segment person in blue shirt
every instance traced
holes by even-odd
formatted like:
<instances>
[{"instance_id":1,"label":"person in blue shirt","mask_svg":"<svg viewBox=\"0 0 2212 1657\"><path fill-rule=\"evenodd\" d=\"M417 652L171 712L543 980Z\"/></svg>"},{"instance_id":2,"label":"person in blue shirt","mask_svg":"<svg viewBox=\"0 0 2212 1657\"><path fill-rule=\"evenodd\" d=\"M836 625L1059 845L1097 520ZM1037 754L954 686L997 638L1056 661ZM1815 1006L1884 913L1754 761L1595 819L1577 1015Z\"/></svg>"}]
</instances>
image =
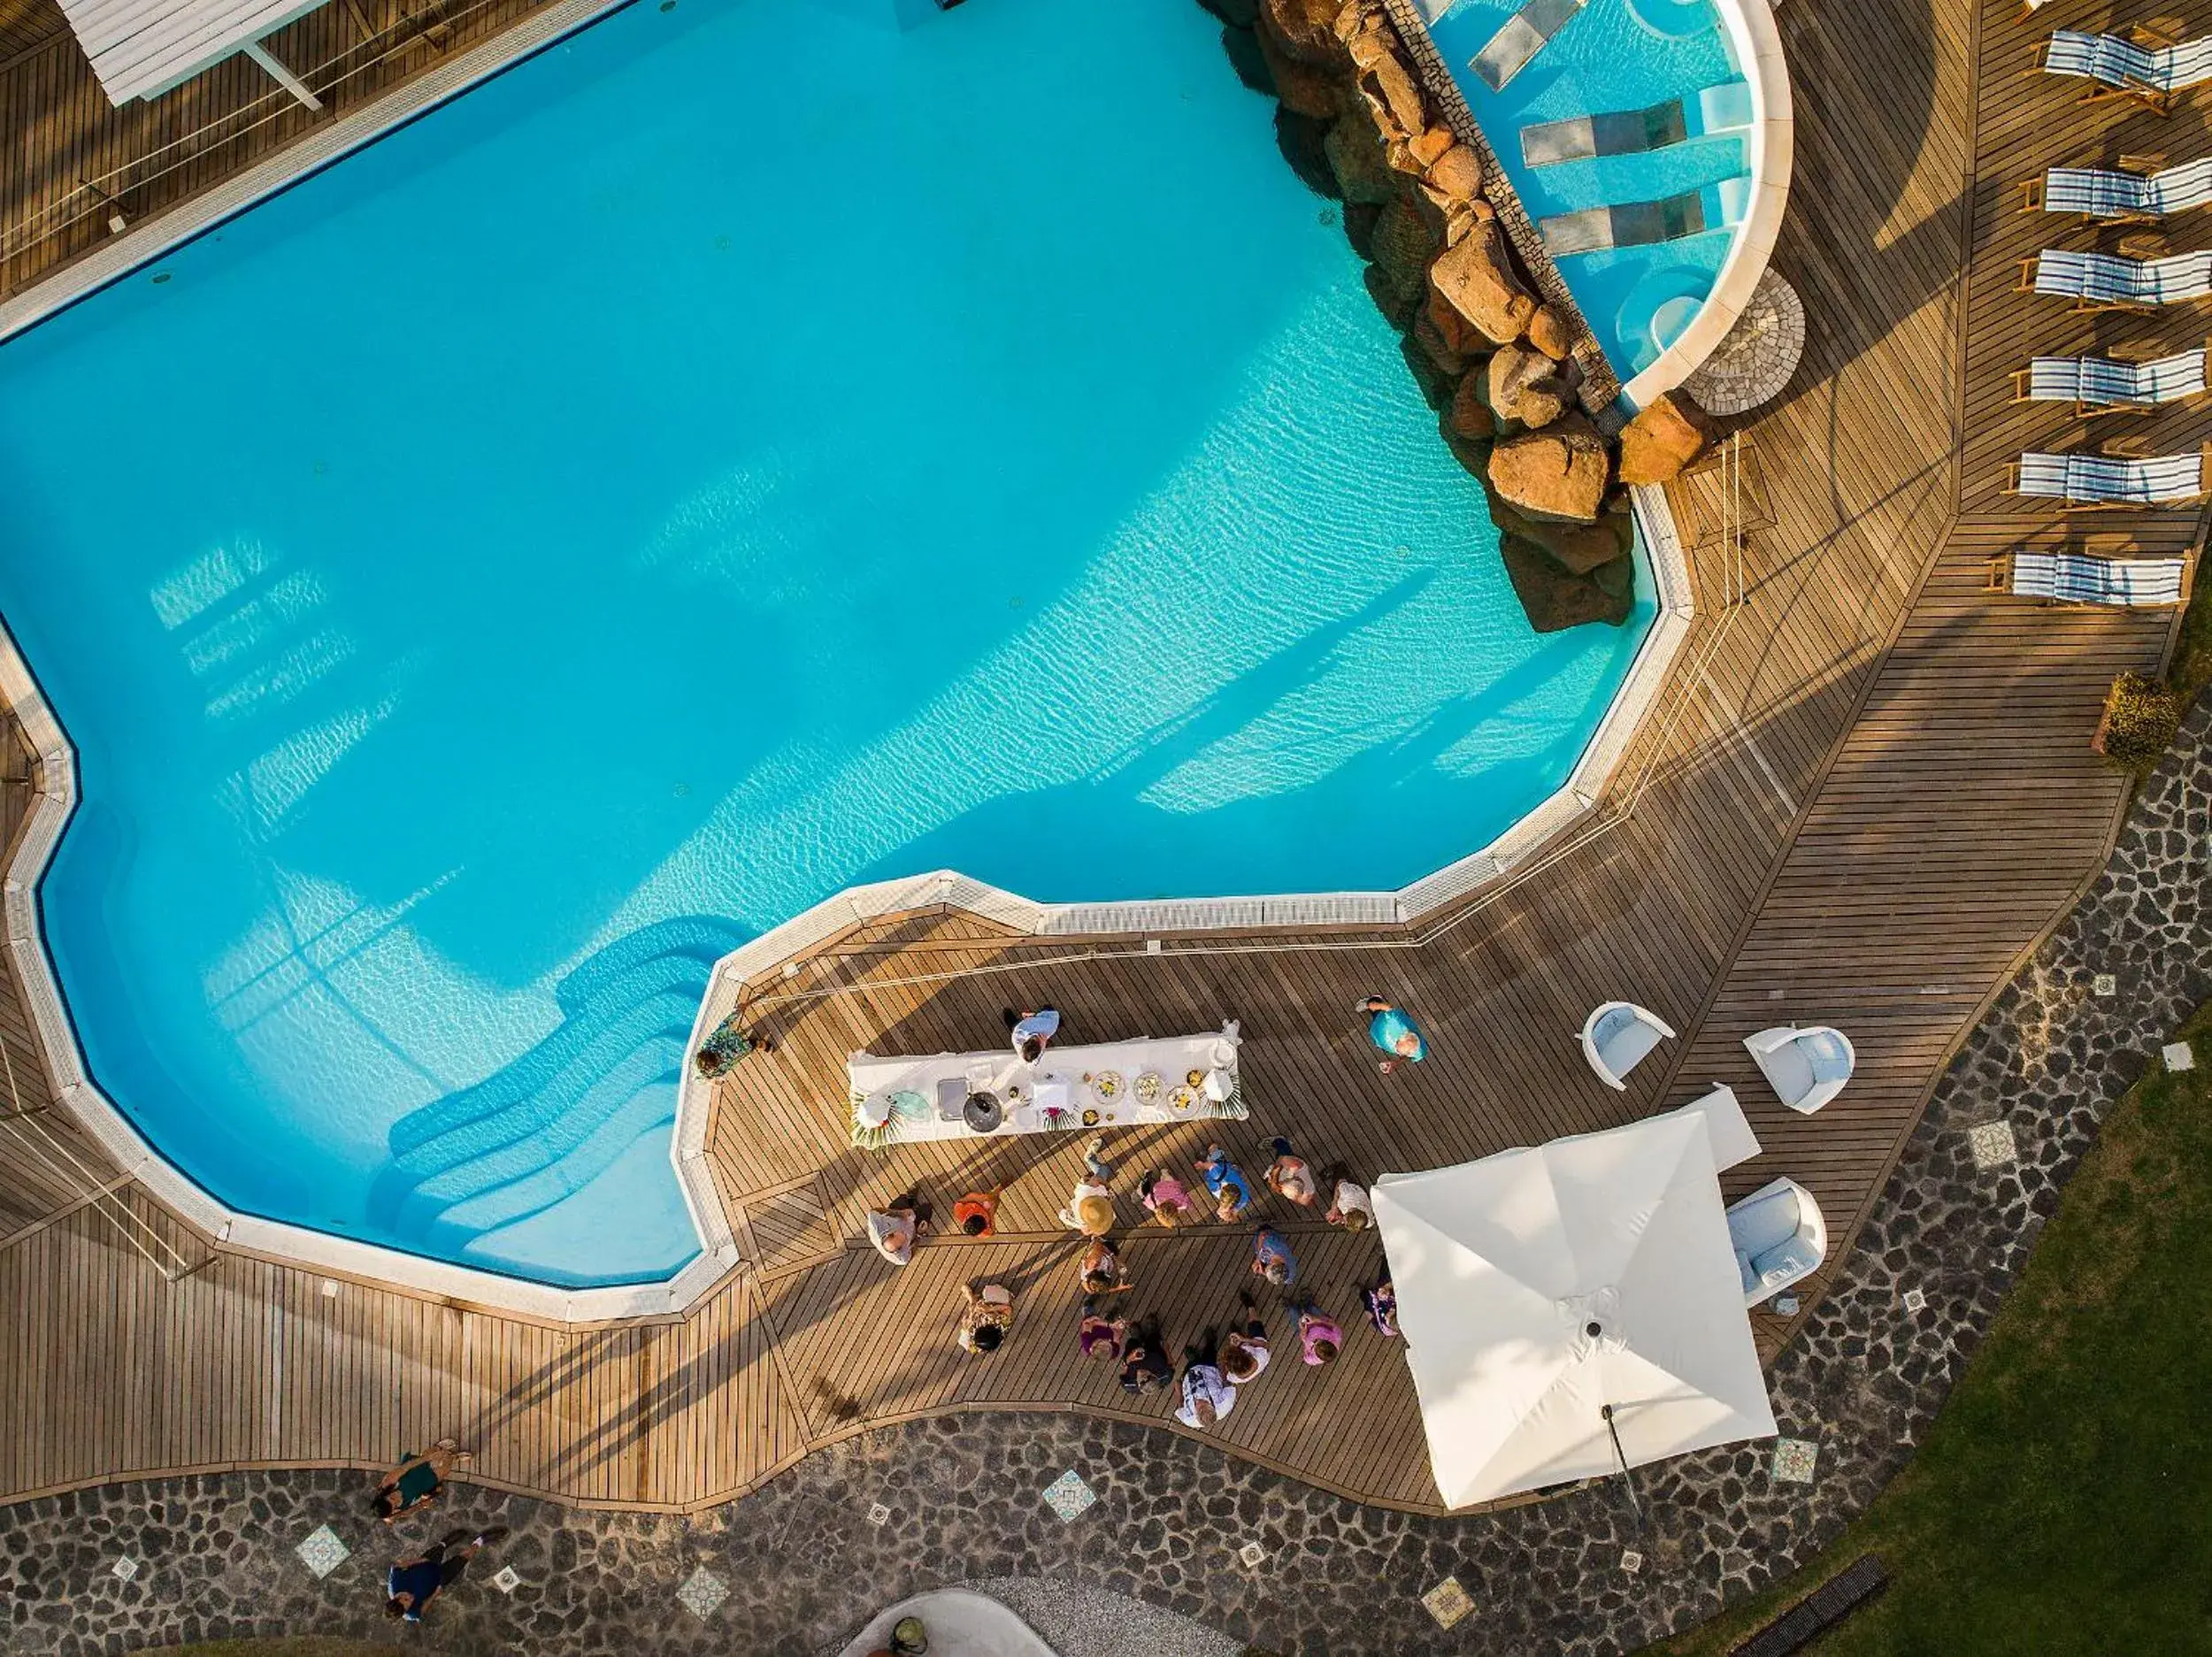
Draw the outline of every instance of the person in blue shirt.
<instances>
[{"instance_id":1,"label":"person in blue shirt","mask_svg":"<svg viewBox=\"0 0 2212 1657\"><path fill-rule=\"evenodd\" d=\"M395 1563L388 1570L386 1615L412 1622L421 1622L423 1609L445 1587L459 1578L468 1562L485 1546L485 1538L480 1534L459 1547L449 1547L444 1542L434 1546L423 1555Z\"/></svg>"},{"instance_id":2,"label":"person in blue shirt","mask_svg":"<svg viewBox=\"0 0 2212 1657\"><path fill-rule=\"evenodd\" d=\"M1254 1238L1252 1271L1279 1287L1288 1287L1295 1283L1297 1275L1296 1261L1288 1240L1271 1225L1263 1224L1257 1228Z\"/></svg>"},{"instance_id":3,"label":"person in blue shirt","mask_svg":"<svg viewBox=\"0 0 2212 1657\"><path fill-rule=\"evenodd\" d=\"M1401 1062L1420 1062L1425 1056L1425 1042L1418 1028L1403 1010L1379 995L1370 995L1355 1009L1368 1015L1370 1040L1386 1055L1379 1063L1379 1070L1387 1075Z\"/></svg>"},{"instance_id":4,"label":"person in blue shirt","mask_svg":"<svg viewBox=\"0 0 2212 1657\"><path fill-rule=\"evenodd\" d=\"M1230 1161L1224 1147L1217 1143L1210 1145L1204 1158L1194 1164L1210 1194L1215 1198L1217 1216L1225 1223L1236 1221L1253 1201L1253 1191L1247 1176Z\"/></svg>"}]
</instances>

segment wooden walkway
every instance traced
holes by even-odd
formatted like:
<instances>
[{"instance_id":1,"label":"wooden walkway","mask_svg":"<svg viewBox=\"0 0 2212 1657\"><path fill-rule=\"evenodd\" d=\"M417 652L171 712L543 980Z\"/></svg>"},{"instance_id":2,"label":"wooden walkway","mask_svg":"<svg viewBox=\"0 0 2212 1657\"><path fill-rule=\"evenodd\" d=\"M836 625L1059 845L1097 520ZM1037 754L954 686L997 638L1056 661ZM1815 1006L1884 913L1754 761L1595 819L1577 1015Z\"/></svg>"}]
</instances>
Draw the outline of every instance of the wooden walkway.
<instances>
[{"instance_id":1,"label":"wooden walkway","mask_svg":"<svg viewBox=\"0 0 2212 1657\"><path fill-rule=\"evenodd\" d=\"M2011 1L1873 0L1870 6L1782 8L1798 99L1798 158L1792 216L1775 262L1805 296L1812 337L1792 395L1748 425L1749 602L1730 609L1717 548L1694 551L1700 622L1597 826L1427 935L1370 933L1082 940L1025 940L963 914L900 917L846 936L760 986L757 1005L780 1047L741 1066L718 1099L710 1150L746 1260L689 1319L642 1327L565 1331L211 1251L132 1193L95 1203L0 1168L1 1498L161 1469L276 1462L373 1465L442 1431L474 1443L486 1482L588 1503L694 1509L741 1493L798 1456L876 1424L970 1405L1127 1413L1106 1371L1074 1357L1071 1245L1055 1224L1079 1153L1064 1139L855 1154L844 1143L841 1062L851 1048L925 1053L995 1043L1002 1004L1053 1001L1080 1040L1243 1021L1252 1119L1227 1137L1248 1168L1272 1132L1371 1178L1630 1120L1725 1079L1738 1087L1768 1152L1727 1178L1731 1194L1786 1171L1817 1193L1843 1254L1963 1031L2103 859L2124 794L2085 746L2111 674L2162 660L2174 618L2035 608L1982 591L1990 550L2088 528L1993 490L2008 454L2090 442L2067 410L2012 408L2008 375L2029 352L2141 339L2185 343L2186 318L2109 322L2012 292L2020 249L2099 238L2014 214L2012 184L2047 161L2156 149L2200 154L2193 111L2163 122L2019 73L2032 34ZM1433 1506L1411 1390L1395 1347L1358 1336L1332 1369L1278 1366L1219 1435L1236 1452L1360 1499L1419 1508ZM1135 1308L1161 1312L1173 1339L1224 1319L1246 1272L1242 1231L1134 1233ZM1839 1024L1858 1041L1863 1069L1839 1102L1808 1120L1774 1104L1738 1043L1752 1029L1789 1019ZM1007 1185L1000 1239L933 1242L895 1272L858 1239L861 1210L917 1184L944 1210L972 1185ZM1653 1006L1685 1033L1617 1096L1594 1084L1571 1039L1590 1005L1622 994ZM964 1360L949 1343L956 1284L988 1275L1018 1285L1022 1327L996 1357ZM1372 1066L1349 1008L1376 988L1408 1002L1432 1036L1431 1062L1386 1079ZM1379 1261L1372 1240L1292 1227L1311 1285L1341 1315ZM2200 527L2190 512L2095 515L2093 528L2177 548ZM1191 1159L1204 1136L1164 1128L1115 1141L1125 1170ZM129 1239L150 1228L197 1267L172 1285ZM2132 422L2154 445L2194 446L2200 416ZM1709 522L1710 476L1677 487L1687 533ZM31 1050L12 1007L0 1022L19 1073ZM1770 1354L1793 1325L1764 1314L1754 1321Z\"/></svg>"}]
</instances>

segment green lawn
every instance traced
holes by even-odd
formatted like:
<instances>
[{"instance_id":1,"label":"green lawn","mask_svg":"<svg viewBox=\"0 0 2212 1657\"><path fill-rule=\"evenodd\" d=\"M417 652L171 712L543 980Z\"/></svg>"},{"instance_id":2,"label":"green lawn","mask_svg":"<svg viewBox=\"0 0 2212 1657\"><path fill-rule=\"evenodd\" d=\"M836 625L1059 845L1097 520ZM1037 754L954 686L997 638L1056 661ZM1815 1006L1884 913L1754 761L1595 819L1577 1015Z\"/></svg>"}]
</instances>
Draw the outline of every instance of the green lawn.
<instances>
[{"instance_id":1,"label":"green lawn","mask_svg":"<svg viewBox=\"0 0 2212 1657\"><path fill-rule=\"evenodd\" d=\"M2031 1262L1914 1459L1863 1517L1811 1568L1740 1610L1652 1650L1676 1657L1713 1657L1870 1549L1884 1555L1893 1577L1886 1595L1812 1648L1822 1657L2062 1657L2066 1654L2212 1653L2212 1068L2170 1077L2158 1068L2110 1112L2099 1143L2077 1173ZM2212 1067L2212 1009L2185 1032Z\"/></svg>"}]
</instances>

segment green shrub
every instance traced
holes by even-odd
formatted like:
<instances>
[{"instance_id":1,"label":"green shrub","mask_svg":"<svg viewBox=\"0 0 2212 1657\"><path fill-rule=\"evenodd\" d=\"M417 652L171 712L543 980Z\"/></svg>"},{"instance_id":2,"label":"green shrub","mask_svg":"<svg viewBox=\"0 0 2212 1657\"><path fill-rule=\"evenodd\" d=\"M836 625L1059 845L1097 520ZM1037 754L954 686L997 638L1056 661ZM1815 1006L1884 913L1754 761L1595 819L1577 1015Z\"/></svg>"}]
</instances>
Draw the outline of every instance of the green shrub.
<instances>
[{"instance_id":1,"label":"green shrub","mask_svg":"<svg viewBox=\"0 0 2212 1657\"><path fill-rule=\"evenodd\" d=\"M2174 740L2185 710L2181 696L2162 681L2130 672L2119 675L2113 683L2106 705L2100 751L2114 764L2131 770L2146 770L2156 763Z\"/></svg>"}]
</instances>

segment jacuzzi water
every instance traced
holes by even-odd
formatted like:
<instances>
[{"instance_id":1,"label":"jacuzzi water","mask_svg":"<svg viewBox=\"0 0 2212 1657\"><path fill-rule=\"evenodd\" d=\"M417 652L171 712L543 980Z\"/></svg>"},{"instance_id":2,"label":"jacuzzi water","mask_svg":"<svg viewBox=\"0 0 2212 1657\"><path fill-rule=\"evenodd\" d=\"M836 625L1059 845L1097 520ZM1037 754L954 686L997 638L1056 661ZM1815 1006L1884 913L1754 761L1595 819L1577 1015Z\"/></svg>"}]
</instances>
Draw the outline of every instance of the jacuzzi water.
<instances>
[{"instance_id":1,"label":"jacuzzi water","mask_svg":"<svg viewBox=\"0 0 2212 1657\"><path fill-rule=\"evenodd\" d=\"M1594 207L1658 201L1716 187L1749 176L1744 134L1717 134L1642 153L1593 157L1532 168L1524 164L1520 134L1525 127L1578 115L1640 111L1678 96L1694 111L1698 91L1743 77L1712 0L1589 0L1500 91L1493 91L1468 65L1523 0L1460 0L1430 26L1433 40L1532 220ZM1649 365L1687 325L1714 285L1735 232L1723 228L1656 245L1565 255L1555 263L1612 367L1624 381Z\"/></svg>"},{"instance_id":2,"label":"jacuzzi water","mask_svg":"<svg viewBox=\"0 0 2212 1657\"><path fill-rule=\"evenodd\" d=\"M682 1046L715 958L847 884L950 867L1046 901L1396 886L1478 848L1563 781L1619 684L1647 624L1534 636L1507 587L1479 489L1447 453L1327 206L1297 184L1196 0L979 0L951 12L887 0L688 0L624 12L0 348L0 604L81 753L83 800L42 887L46 934L93 1074L170 1159L238 1209L565 1285L657 1279L697 1250L666 1153Z\"/></svg>"}]
</instances>

